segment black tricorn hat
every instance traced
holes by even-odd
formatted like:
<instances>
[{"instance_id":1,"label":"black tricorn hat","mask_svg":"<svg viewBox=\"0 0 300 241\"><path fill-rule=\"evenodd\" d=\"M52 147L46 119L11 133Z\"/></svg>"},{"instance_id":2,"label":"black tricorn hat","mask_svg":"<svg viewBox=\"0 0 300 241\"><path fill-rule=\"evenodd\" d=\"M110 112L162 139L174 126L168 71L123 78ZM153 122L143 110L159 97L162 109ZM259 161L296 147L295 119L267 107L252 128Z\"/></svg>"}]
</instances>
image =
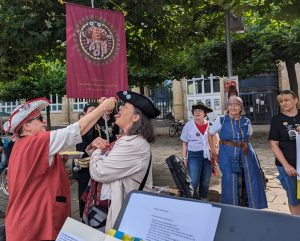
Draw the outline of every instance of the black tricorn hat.
<instances>
[{"instance_id":1,"label":"black tricorn hat","mask_svg":"<svg viewBox=\"0 0 300 241\"><path fill-rule=\"evenodd\" d=\"M128 91L120 91L116 94L125 102L127 102L133 105L139 109L149 118L154 118L160 115L160 110L157 109L154 105L151 99L145 96L134 92Z\"/></svg>"},{"instance_id":2,"label":"black tricorn hat","mask_svg":"<svg viewBox=\"0 0 300 241\"><path fill-rule=\"evenodd\" d=\"M199 101L195 104L193 105L192 106L192 111L193 113L195 109L202 109L205 113L209 113L214 111L210 108L204 105L203 102Z\"/></svg>"}]
</instances>

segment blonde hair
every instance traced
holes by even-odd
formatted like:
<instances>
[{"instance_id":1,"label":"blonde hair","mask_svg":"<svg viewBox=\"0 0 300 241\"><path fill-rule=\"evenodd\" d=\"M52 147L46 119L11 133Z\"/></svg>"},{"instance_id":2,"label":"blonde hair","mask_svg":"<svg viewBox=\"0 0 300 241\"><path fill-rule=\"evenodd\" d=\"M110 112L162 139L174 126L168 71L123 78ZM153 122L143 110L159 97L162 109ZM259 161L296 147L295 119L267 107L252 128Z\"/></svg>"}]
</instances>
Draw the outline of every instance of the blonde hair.
<instances>
[{"instance_id":1,"label":"blonde hair","mask_svg":"<svg viewBox=\"0 0 300 241\"><path fill-rule=\"evenodd\" d=\"M284 95L288 95L293 96L291 97L295 100L296 98L297 102L296 106L297 110L299 107L299 103L297 95L295 94L296 93L290 90L283 90L279 92L277 96L277 100L279 104L280 102L280 101L283 96Z\"/></svg>"}]
</instances>

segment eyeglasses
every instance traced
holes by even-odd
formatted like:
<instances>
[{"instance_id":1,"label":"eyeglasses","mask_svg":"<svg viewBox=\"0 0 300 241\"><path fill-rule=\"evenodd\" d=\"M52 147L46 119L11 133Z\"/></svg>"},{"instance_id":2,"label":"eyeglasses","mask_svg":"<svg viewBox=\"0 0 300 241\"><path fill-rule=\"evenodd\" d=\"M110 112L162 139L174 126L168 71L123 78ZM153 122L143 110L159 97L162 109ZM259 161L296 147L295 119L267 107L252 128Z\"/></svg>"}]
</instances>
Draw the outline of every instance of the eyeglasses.
<instances>
[{"instance_id":1,"label":"eyeglasses","mask_svg":"<svg viewBox=\"0 0 300 241\"><path fill-rule=\"evenodd\" d=\"M229 106L228 107L232 108L236 108L240 107L240 104L232 103L227 105Z\"/></svg>"},{"instance_id":2,"label":"eyeglasses","mask_svg":"<svg viewBox=\"0 0 300 241\"><path fill-rule=\"evenodd\" d=\"M40 120L38 121L43 122L43 116L41 115L39 116L37 116L30 119L29 120L28 122L30 122L34 120Z\"/></svg>"},{"instance_id":3,"label":"eyeglasses","mask_svg":"<svg viewBox=\"0 0 300 241\"><path fill-rule=\"evenodd\" d=\"M297 97L295 93L296 92L294 92L290 90L281 90L283 91L279 91L278 94L279 95L284 95L289 94L293 96L293 97Z\"/></svg>"},{"instance_id":4,"label":"eyeglasses","mask_svg":"<svg viewBox=\"0 0 300 241\"><path fill-rule=\"evenodd\" d=\"M196 113L200 113L205 112L201 109L194 109L193 112Z\"/></svg>"}]
</instances>

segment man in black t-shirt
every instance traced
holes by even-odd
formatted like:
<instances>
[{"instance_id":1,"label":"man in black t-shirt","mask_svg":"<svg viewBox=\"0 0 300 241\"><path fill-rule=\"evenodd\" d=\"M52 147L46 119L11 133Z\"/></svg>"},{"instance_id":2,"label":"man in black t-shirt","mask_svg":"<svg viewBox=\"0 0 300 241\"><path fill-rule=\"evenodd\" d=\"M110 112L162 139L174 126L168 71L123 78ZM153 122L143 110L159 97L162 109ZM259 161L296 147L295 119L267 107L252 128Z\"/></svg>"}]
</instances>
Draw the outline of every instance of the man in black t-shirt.
<instances>
[{"instance_id":1,"label":"man in black t-shirt","mask_svg":"<svg viewBox=\"0 0 300 241\"><path fill-rule=\"evenodd\" d=\"M300 215L300 200L297 199L297 176L298 175L296 168L297 157L296 148L296 132L300 132L300 111L297 110L298 99L294 92L289 90L281 91L278 96L278 100L281 108L282 113L277 115L272 118L270 128L269 137L271 148L275 156L275 163L277 167L279 174L278 179L280 180L283 187L287 192L289 207L291 214L296 215Z\"/></svg>"}]
</instances>

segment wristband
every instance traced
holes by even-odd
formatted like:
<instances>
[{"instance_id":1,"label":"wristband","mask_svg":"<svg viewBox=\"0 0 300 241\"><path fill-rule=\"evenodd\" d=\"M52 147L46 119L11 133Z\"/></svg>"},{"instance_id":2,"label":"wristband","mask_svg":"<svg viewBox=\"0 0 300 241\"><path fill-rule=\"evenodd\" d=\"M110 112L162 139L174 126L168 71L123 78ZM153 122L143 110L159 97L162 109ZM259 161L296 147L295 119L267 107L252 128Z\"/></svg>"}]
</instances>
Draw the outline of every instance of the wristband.
<instances>
[{"instance_id":1,"label":"wristband","mask_svg":"<svg viewBox=\"0 0 300 241\"><path fill-rule=\"evenodd\" d=\"M183 157L182 160L187 160L187 157Z\"/></svg>"}]
</instances>

